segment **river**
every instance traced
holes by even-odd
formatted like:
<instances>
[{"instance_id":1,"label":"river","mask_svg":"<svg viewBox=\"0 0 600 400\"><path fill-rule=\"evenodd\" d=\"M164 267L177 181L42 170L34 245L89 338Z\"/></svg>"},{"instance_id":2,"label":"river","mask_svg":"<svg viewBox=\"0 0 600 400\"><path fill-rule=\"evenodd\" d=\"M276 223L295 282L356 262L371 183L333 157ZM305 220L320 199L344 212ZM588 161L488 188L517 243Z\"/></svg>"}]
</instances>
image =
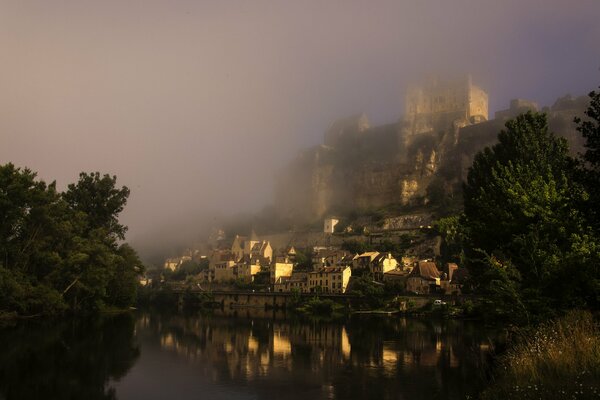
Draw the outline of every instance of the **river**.
<instances>
[{"instance_id":1,"label":"river","mask_svg":"<svg viewBox=\"0 0 600 400\"><path fill-rule=\"evenodd\" d=\"M147 312L107 316L91 320L71 320L59 322L34 321L0 329L0 400L53 399L175 399L179 400L196 399L379 399L463 399L473 397L484 385L495 334L479 324L453 320L441 321L382 316L360 316L334 322L300 318L273 311L241 309L193 316Z\"/></svg>"}]
</instances>

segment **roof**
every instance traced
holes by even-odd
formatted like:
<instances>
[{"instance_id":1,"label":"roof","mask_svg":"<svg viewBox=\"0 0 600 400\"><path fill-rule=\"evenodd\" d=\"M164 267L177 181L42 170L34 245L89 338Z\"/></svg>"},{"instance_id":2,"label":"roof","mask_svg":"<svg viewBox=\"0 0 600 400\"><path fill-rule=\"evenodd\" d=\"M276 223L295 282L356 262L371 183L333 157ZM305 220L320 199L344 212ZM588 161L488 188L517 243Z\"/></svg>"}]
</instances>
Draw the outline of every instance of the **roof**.
<instances>
[{"instance_id":1,"label":"roof","mask_svg":"<svg viewBox=\"0 0 600 400\"><path fill-rule=\"evenodd\" d=\"M267 241L262 241L254 244L251 250L252 252L256 252L263 251L266 247L270 245L271 244Z\"/></svg>"},{"instance_id":2,"label":"roof","mask_svg":"<svg viewBox=\"0 0 600 400\"><path fill-rule=\"evenodd\" d=\"M290 247L286 249L285 253L288 255L296 255L296 248L295 250L294 246L290 246Z\"/></svg>"},{"instance_id":3,"label":"roof","mask_svg":"<svg viewBox=\"0 0 600 400\"><path fill-rule=\"evenodd\" d=\"M338 257L342 258L353 255L347 251L346 250L332 249L323 249L325 250L320 250L313 255L313 258L319 258Z\"/></svg>"},{"instance_id":4,"label":"roof","mask_svg":"<svg viewBox=\"0 0 600 400\"><path fill-rule=\"evenodd\" d=\"M434 280L440 278L440 274L435 263L428 261L419 261L410 273L410 277L420 277L427 280Z\"/></svg>"},{"instance_id":5,"label":"roof","mask_svg":"<svg viewBox=\"0 0 600 400\"><path fill-rule=\"evenodd\" d=\"M308 275L310 275L306 272L292 272L290 279L291 282L300 282L305 281L308 279Z\"/></svg>"},{"instance_id":6,"label":"roof","mask_svg":"<svg viewBox=\"0 0 600 400\"><path fill-rule=\"evenodd\" d=\"M375 257L373 261L378 263L389 257L390 259L394 259L395 258L391 256L391 253L387 252L389 253L380 253Z\"/></svg>"},{"instance_id":7,"label":"roof","mask_svg":"<svg viewBox=\"0 0 600 400\"><path fill-rule=\"evenodd\" d=\"M266 257L264 257L260 255L250 255L246 254L242 256L242 257L239 261L239 263L241 263L253 265L257 265L266 266L270 264L270 260Z\"/></svg>"},{"instance_id":8,"label":"roof","mask_svg":"<svg viewBox=\"0 0 600 400\"><path fill-rule=\"evenodd\" d=\"M404 276L409 274L410 273L406 271L401 269L395 269L384 273L384 275L385 275Z\"/></svg>"},{"instance_id":9,"label":"roof","mask_svg":"<svg viewBox=\"0 0 600 400\"><path fill-rule=\"evenodd\" d=\"M211 254L210 259L215 262L231 261L235 261L235 257L233 253L229 250L216 250Z\"/></svg>"},{"instance_id":10,"label":"roof","mask_svg":"<svg viewBox=\"0 0 600 400\"><path fill-rule=\"evenodd\" d=\"M381 253L375 251L373 252L367 252L363 253L358 256L360 258L364 258L368 257L372 259L376 257Z\"/></svg>"},{"instance_id":11,"label":"roof","mask_svg":"<svg viewBox=\"0 0 600 400\"><path fill-rule=\"evenodd\" d=\"M457 264L455 263L446 263L443 268L443 272L447 274L447 279L452 281L454 272L459 268Z\"/></svg>"},{"instance_id":12,"label":"roof","mask_svg":"<svg viewBox=\"0 0 600 400\"><path fill-rule=\"evenodd\" d=\"M330 266L328 267L323 267L316 271L310 273L342 273L346 268L350 268L346 266Z\"/></svg>"},{"instance_id":13,"label":"roof","mask_svg":"<svg viewBox=\"0 0 600 400\"><path fill-rule=\"evenodd\" d=\"M357 256L358 255L352 254L351 253L346 255L340 260L340 263L348 263L354 260Z\"/></svg>"}]
</instances>

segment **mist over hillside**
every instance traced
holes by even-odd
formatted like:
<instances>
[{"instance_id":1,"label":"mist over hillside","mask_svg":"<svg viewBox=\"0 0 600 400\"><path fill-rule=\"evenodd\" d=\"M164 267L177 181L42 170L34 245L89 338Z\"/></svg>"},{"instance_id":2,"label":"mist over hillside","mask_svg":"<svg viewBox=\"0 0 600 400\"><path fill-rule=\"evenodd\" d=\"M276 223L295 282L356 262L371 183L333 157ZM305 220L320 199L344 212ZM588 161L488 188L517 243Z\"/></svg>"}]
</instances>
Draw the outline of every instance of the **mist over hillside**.
<instances>
[{"instance_id":1,"label":"mist over hillside","mask_svg":"<svg viewBox=\"0 0 600 400\"><path fill-rule=\"evenodd\" d=\"M278 3L267 1L223 3L218 1L50 2L38 0L5 1L0 4L0 44L3 50L3 73L0 78L0 162L33 169L45 180L57 179L58 189L63 189L83 171L113 174L132 191L121 220L129 227L128 238L143 254L166 253L205 234L232 214L262 214L265 207L276 206L278 178L300 150L323 144L323 136L333 121L353 115L366 114L382 158L392 156L386 138L406 112L405 96L411 84L421 82L432 74L460 76L470 73L475 83L489 94L489 115L506 108L512 98L525 98L549 107L564 94L583 95L597 86L600 79L598 50L600 10L595 0L538 2L532 0L483 3L476 1L410 3L383 1L373 4L356 1ZM356 179L369 180L370 173Z\"/></svg>"}]
</instances>

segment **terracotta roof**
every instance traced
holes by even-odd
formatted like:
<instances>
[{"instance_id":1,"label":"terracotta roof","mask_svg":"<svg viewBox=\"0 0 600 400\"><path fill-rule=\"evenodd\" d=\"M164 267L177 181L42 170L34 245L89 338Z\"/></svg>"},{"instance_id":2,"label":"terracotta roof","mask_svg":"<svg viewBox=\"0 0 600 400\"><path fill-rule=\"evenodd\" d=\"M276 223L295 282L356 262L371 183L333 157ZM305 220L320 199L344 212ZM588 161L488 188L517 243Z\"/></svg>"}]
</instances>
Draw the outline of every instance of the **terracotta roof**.
<instances>
[{"instance_id":1,"label":"terracotta roof","mask_svg":"<svg viewBox=\"0 0 600 400\"><path fill-rule=\"evenodd\" d=\"M399 269L395 269L384 273L384 275L396 275L398 276L407 275L410 273L404 270Z\"/></svg>"},{"instance_id":2,"label":"terracotta roof","mask_svg":"<svg viewBox=\"0 0 600 400\"><path fill-rule=\"evenodd\" d=\"M414 276L429 280L435 280L436 278L440 278L440 274L434 262L426 261L419 261L413 269L410 274L411 277Z\"/></svg>"},{"instance_id":3,"label":"terracotta roof","mask_svg":"<svg viewBox=\"0 0 600 400\"><path fill-rule=\"evenodd\" d=\"M447 275L448 280L452 281L451 280L453 279L453 275L458 268L459 268L457 264L455 263L448 263L444 266L443 270Z\"/></svg>"}]
</instances>

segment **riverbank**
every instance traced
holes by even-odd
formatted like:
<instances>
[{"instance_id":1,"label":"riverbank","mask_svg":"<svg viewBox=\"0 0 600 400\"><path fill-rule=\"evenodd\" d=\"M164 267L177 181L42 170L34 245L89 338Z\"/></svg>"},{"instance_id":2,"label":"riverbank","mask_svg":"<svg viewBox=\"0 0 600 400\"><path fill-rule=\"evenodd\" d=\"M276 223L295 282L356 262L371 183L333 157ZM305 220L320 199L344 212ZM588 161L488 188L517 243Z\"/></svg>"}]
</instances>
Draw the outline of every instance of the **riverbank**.
<instances>
[{"instance_id":1,"label":"riverbank","mask_svg":"<svg viewBox=\"0 0 600 400\"><path fill-rule=\"evenodd\" d=\"M563 399L600 399L600 327L597 320L588 311L571 311L564 316L542 324L535 328L521 328L511 340L511 346L505 354L500 356L495 376L490 386L482 395L482 399L489 400L504 398L517 400L534 399L558 400Z\"/></svg>"}]
</instances>

